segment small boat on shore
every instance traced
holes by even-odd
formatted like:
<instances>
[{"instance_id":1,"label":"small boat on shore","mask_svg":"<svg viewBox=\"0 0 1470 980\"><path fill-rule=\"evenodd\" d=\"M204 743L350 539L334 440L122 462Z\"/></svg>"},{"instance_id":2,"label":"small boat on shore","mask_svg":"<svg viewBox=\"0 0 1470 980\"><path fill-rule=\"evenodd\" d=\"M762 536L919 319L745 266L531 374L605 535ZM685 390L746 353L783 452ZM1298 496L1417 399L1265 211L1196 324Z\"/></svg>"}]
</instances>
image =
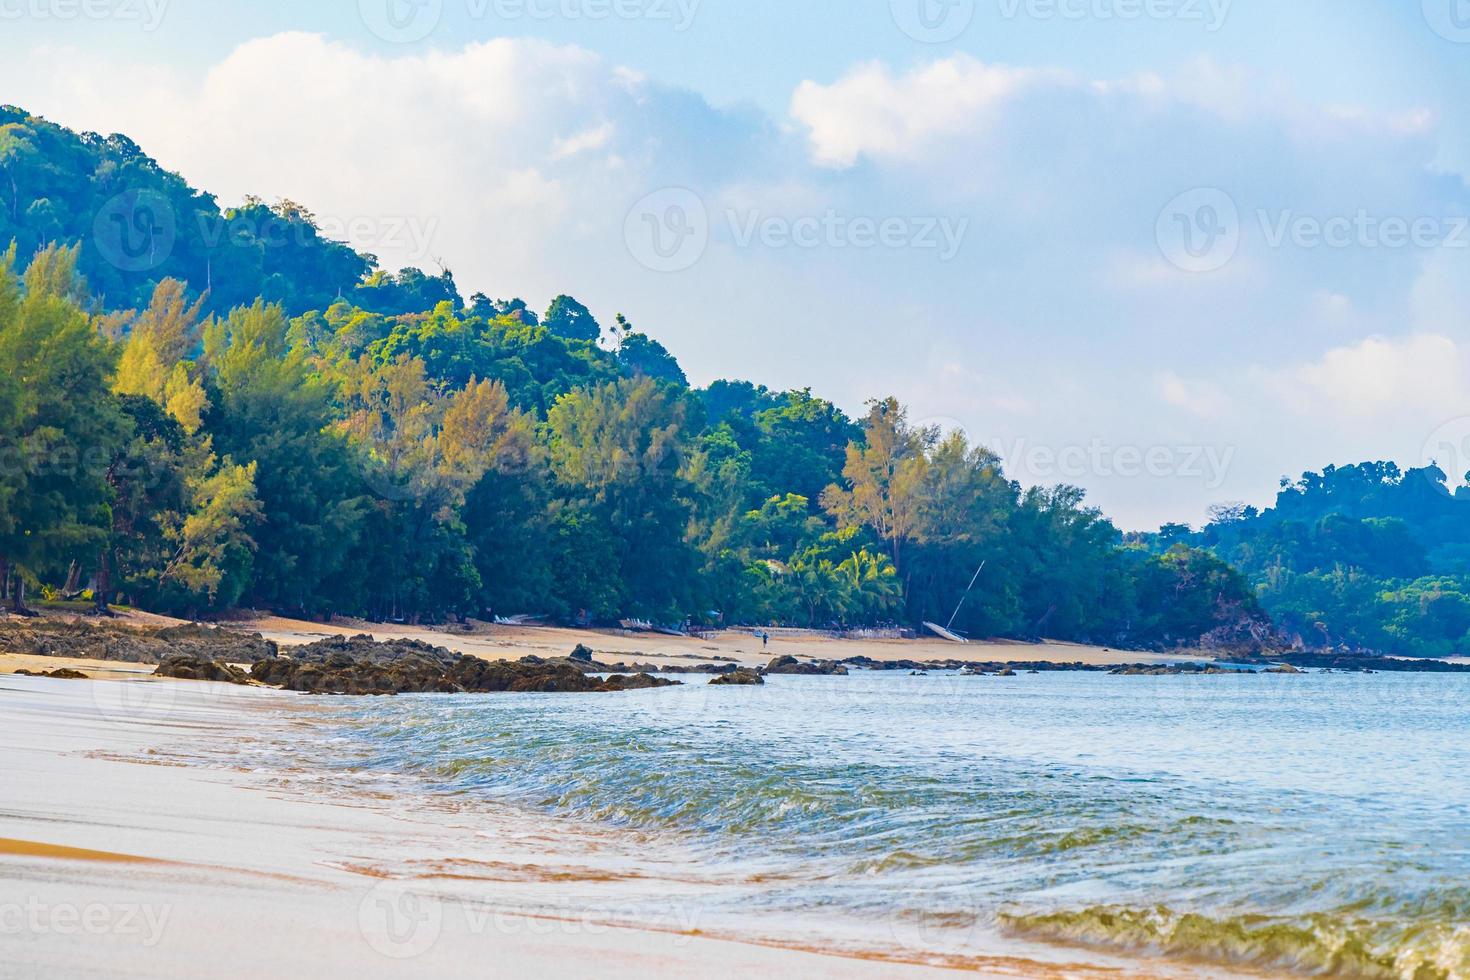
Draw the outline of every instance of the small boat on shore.
<instances>
[{"instance_id":1,"label":"small boat on shore","mask_svg":"<svg viewBox=\"0 0 1470 980\"><path fill-rule=\"evenodd\" d=\"M932 622L925 621L923 624L925 628L934 634L948 641L967 645L969 641L964 637L944 627Z\"/></svg>"}]
</instances>

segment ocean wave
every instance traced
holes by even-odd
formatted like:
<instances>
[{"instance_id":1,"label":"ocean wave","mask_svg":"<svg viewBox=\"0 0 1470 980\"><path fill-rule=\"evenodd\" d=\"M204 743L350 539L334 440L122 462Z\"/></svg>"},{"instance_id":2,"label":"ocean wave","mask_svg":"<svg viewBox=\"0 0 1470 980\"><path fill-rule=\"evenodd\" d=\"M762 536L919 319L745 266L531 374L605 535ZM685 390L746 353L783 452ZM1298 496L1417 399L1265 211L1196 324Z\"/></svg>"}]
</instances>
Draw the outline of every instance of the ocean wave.
<instances>
[{"instance_id":1,"label":"ocean wave","mask_svg":"<svg viewBox=\"0 0 1470 980\"><path fill-rule=\"evenodd\" d=\"M1328 914L1287 917L1247 915L1220 918L1158 906L1151 908L1102 907L1031 914L1002 913L999 920L1008 931L1024 937L1123 951L1155 953L1222 965L1259 967L1305 974L1400 980L1463 980L1470 977L1470 925L1448 921L1387 922Z\"/></svg>"}]
</instances>

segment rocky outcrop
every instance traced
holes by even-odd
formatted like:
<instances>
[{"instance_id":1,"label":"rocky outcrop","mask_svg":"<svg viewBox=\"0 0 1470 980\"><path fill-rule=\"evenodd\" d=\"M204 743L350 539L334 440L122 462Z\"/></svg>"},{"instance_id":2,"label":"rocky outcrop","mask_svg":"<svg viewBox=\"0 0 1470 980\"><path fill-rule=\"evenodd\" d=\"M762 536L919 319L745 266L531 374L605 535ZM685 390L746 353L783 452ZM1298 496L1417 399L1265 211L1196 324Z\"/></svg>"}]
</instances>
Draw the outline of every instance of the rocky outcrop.
<instances>
[{"instance_id":1,"label":"rocky outcrop","mask_svg":"<svg viewBox=\"0 0 1470 980\"><path fill-rule=\"evenodd\" d=\"M647 673L641 673L634 675L615 675L607 678L598 689L599 691L616 692L678 686L680 682L655 677Z\"/></svg>"},{"instance_id":2,"label":"rocky outcrop","mask_svg":"<svg viewBox=\"0 0 1470 980\"><path fill-rule=\"evenodd\" d=\"M1111 670L1111 674L1122 676L1166 676L1189 675L1255 675L1255 671L1223 668L1212 664L1187 664L1148 665L1142 664L1120 666Z\"/></svg>"},{"instance_id":3,"label":"rocky outcrop","mask_svg":"<svg viewBox=\"0 0 1470 980\"><path fill-rule=\"evenodd\" d=\"M23 669L13 672L17 675L43 678L71 680L89 679L88 675L79 671L68 668L63 668L48 672L35 672Z\"/></svg>"},{"instance_id":4,"label":"rocky outcrop","mask_svg":"<svg viewBox=\"0 0 1470 980\"><path fill-rule=\"evenodd\" d=\"M163 662L156 668L154 675L178 679L217 682L236 684L249 684L249 677L240 668L191 654L176 654L164 658Z\"/></svg>"},{"instance_id":5,"label":"rocky outcrop","mask_svg":"<svg viewBox=\"0 0 1470 980\"><path fill-rule=\"evenodd\" d=\"M818 661L802 662L792 656L787 655L774 658L762 672L768 675L805 675L809 676L828 675L846 676L848 672L847 667L834 661Z\"/></svg>"},{"instance_id":6,"label":"rocky outcrop","mask_svg":"<svg viewBox=\"0 0 1470 980\"><path fill-rule=\"evenodd\" d=\"M744 686L763 685L765 681L761 674L753 670L747 669L739 669L716 677L710 681L710 685L733 685Z\"/></svg>"},{"instance_id":7,"label":"rocky outcrop","mask_svg":"<svg viewBox=\"0 0 1470 980\"><path fill-rule=\"evenodd\" d=\"M376 696L415 693L588 693L613 692L674 686L676 682L657 678L647 674L617 675L604 679L588 673L569 659L553 661L531 656L517 662L488 661L418 644L418 648L400 649L398 659L389 659L385 649L394 643L363 647L360 637L310 652L311 661L303 662L293 657L280 657L254 664L251 675L256 681L288 690L314 694Z\"/></svg>"},{"instance_id":8,"label":"rocky outcrop","mask_svg":"<svg viewBox=\"0 0 1470 980\"><path fill-rule=\"evenodd\" d=\"M33 619L0 624L0 652L81 659L158 664L171 655L181 655L237 663L250 663L277 655L276 645L258 635L199 625L178 626L154 630L109 623Z\"/></svg>"}]
</instances>

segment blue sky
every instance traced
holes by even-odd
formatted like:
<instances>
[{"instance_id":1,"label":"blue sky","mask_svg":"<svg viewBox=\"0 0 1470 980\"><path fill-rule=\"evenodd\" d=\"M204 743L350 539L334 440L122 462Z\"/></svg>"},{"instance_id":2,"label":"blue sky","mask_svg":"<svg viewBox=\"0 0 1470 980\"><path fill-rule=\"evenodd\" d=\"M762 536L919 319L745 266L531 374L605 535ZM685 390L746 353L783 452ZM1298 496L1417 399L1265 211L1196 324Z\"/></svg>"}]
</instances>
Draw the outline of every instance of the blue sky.
<instances>
[{"instance_id":1,"label":"blue sky","mask_svg":"<svg viewBox=\"0 0 1470 980\"><path fill-rule=\"evenodd\" d=\"M1076 482L1125 528L1202 519L1211 502L1268 502L1280 476L1370 457L1470 471L1470 396L1464 314L1470 297L1469 169L1470 1L1206 0L450 0L337 2L98 0L80 17L74 0L0 0L8 56L0 66L0 98L79 128L122 132L227 204L246 193L298 199L387 265L447 263L464 288L544 304L556 291L577 294L606 322L620 311L675 350L696 382L737 375L779 387L808 386L858 412L865 397L895 393L917 418L956 427L1001 451L1023 482Z\"/></svg>"}]
</instances>

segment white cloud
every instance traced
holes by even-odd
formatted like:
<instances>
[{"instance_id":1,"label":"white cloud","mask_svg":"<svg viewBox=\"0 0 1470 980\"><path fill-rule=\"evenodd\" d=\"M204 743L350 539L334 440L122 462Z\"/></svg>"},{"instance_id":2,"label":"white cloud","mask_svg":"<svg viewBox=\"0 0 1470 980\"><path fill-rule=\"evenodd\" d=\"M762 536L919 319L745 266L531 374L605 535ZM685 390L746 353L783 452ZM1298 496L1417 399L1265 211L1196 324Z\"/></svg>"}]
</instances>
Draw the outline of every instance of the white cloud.
<instances>
[{"instance_id":1,"label":"white cloud","mask_svg":"<svg viewBox=\"0 0 1470 980\"><path fill-rule=\"evenodd\" d=\"M861 155L900 158L916 155L928 140L983 128L987 113L1026 87L1067 77L1061 73L985 65L968 55L933 62L896 77L883 63L864 64L829 86L806 80L794 91L790 114L808 128L815 161L828 166L851 167Z\"/></svg>"},{"instance_id":2,"label":"white cloud","mask_svg":"<svg viewBox=\"0 0 1470 980\"><path fill-rule=\"evenodd\" d=\"M1316 414L1327 412L1349 418L1380 418L1387 414L1446 418L1470 410L1470 369L1465 350L1454 340L1444 335L1421 333L1402 338L1371 337L1354 344L1330 349L1318 359L1279 373L1273 379L1283 401L1300 411Z\"/></svg>"},{"instance_id":3,"label":"white cloud","mask_svg":"<svg viewBox=\"0 0 1470 980\"><path fill-rule=\"evenodd\" d=\"M1161 398L1169 405L1204 419L1218 419L1223 417L1231 410L1231 399L1216 383L1196 379L1187 381L1173 371L1164 371L1157 376L1155 380Z\"/></svg>"}]
</instances>

